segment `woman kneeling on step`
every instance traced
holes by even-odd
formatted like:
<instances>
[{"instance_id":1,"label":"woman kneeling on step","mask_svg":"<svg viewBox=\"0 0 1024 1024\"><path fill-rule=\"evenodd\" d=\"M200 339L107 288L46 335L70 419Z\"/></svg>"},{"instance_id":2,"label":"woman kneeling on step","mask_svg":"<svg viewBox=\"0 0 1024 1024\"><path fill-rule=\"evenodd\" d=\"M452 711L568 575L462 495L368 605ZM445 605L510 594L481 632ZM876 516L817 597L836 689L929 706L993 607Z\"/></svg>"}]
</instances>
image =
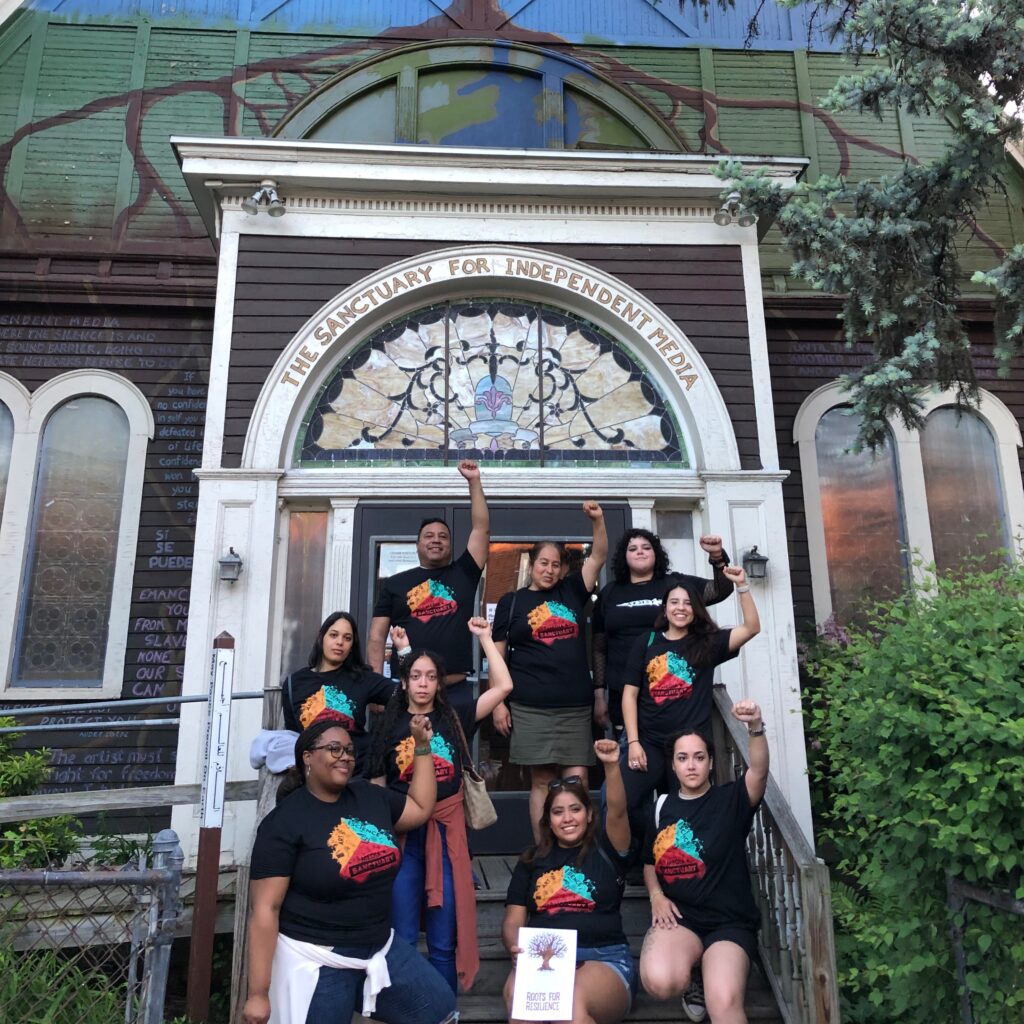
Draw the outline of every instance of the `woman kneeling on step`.
<instances>
[{"instance_id":1,"label":"woman kneeling on step","mask_svg":"<svg viewBox=\"0 0 1024 1024\"><path fill-rule=\"evenodd\" d=\"M694 731L681 733L671 745L671 765L679 790L657 800L649 820L644 842L644 879L651 900L652 924L645 938L640 958L640 977L645 990L658 999L678 998L688 987L693 967L701 965L707 1011L713 1024L746 1024L744 997L750 961L757 956L756 931L759 918L752 894L745 853L746 840L768 781L769 751L759 705L746 699L733 705L732 715L749 727L749 767L737 781L711 786L712 754L706 736Z\"/></svg>"},{"instance_id":2,"label":"woman kneeling on step","mask_svg":"<svg viewBox=\"0 0 1024 1024\"><path fill-rule=\"evenodd\" d=\"M594 752L605 768L607 787L607 814L603 830L583 779L575 775L550 781L540 820L540 842L522 855L509 883L501 939L514 960L522 952L517 943L520 926L577 930L576 970L573 994L573 1024L618 1024L629 1011L637 982L636 969L623 931L621 904L631 836L619 763L619 745L611 739L594 742ZM514 967L505 985L505 1000L511 1015L515 975ZM566 900L566 876L574 875L573 893L586 892L588 896Z\"/></svg>"}]
</instances>

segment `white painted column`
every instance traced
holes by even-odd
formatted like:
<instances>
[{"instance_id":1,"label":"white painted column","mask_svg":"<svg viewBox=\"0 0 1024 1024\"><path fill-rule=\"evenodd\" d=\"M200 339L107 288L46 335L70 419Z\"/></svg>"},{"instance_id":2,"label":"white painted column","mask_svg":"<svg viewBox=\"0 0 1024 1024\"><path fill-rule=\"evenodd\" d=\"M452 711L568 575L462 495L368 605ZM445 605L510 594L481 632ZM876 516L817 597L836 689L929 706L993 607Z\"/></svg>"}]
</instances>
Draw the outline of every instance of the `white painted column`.
<instances>
[{"instance_id":1,"label":"white painted column","mask_svg":"<svg viewBox=\"0 0 1024 1024\"><path fill-rule=\"evenodd\" d=\"M329 520L325 562L324 579L323 618L337 610L351 610L352 576L355 510L358 499L354 497L331 498L331 516Z\"/></svg>"},{"instance_id":2,"label":"white painted column","mask_svg":"<svg viewBox=\"0 0 1024 1024\"><path fill-rule=\"evenodd\" d=\"M769 731L772 774L785 794L810 843L813 838L796 650L796 639L782 492L783 472L757 472L703 473L707 488L706 509L708 520L720 532L734 564L741 564L743 554L754 545L769 558L766 580L751 582L751 592L759 611L762 632L742 649L739 657L718 670L733 700L749 697L760 703ZM743 621L736 596L716 607L716 620L724 626Z\"/></svg>"},{"instance_id":3,"label":"white painted column","mask_svg":"<svg viewBox=\"0 0 1024 1024\"><path fill-rule=\"evenodd\" d=\"M208 687L213 639L225 630L235 638L234 691L263 690L270 666L276 543L277 485L281 471L214 470L197 472L200 487L183 694L205 694ZM201 782L207 712L204 703L182 706L175 783L181 785ZM247 761L249 744L262 722L262 700L233 701L227 776L229 781L257 777ZM254 803L227 803L221 843L221 863L228 865L247 860L254 827ZM199 823L197 806L174 807L171 826L179 833L188 866L194 864ZM236 583L220 582L218 561L232 546L243 561L241 576Z\"/></svg>"},{"instance_id":4,"label":"white painted column","mask_svg":"<svg viewBox=\"0 0 1024 1024\"><path fill-rule=\"evenodd\" d=\"M631 510L632 527L646 529L655 533L653 510L655 503L654 498L635 498L631 497L627 500Z\"/></svg>"}]
</instances>

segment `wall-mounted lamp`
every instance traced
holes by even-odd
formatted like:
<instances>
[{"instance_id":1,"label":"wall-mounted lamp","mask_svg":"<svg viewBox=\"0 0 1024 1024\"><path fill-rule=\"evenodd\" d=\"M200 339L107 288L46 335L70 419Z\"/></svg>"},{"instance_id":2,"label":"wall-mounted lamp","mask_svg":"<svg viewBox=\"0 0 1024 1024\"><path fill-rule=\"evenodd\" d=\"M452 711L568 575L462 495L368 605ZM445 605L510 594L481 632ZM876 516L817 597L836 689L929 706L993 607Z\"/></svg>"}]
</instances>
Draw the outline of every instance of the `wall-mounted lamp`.
<instances>
[{"instance_id":1,"label":"wall-mounted lamp","mask_svg":"<svg viewBox=\"0 0 1024 1024\"><path fill-rule=\"evenodd\" d=\"M714 215L713 219L715 224L722 227L728 226L735 221L740 227L748 227L757 223L757 215L741 204L741 195L737 190L728 194L718 211Z\"/></svg>"},{"instance_id":2,"label":"wall-mounted lamp","mask_svg":"<svg viewBox=\"0 0 1024 1024\"><path fill-rule=\"evenodd\" d=\"M219 580L226 582L233 583L239 579L243 564L241 557L236 553L233 547L229 547L229 552L219 559Z\"/></svg>"},{"instance_id":3,"label":"wall-mounted lamp","mask_svg":"<svg viewBox=\"0 0 1024 1024\"><path fill-rule=\"evenodd\" d=\"M769 561L768 557L759 553L756 545L750 548L742 557L742 565L748 579L762 579L766 578L767 565Z\"/></svg>"},{"instance_id":4,"label":"wall-mounted lamp","mask_svg":"<svg viewBox=\"0 0 1024 1024\"><path fill-rule=\"evenodd\" d=\"M276 184L273 180L267 179L261 182L259 187L253 194L242 201L241 206L244 212L250 215L257 215L264 204L267 209L267 213L272 217L282 217L286 212L286 206L277 191Z\"/></svg>"}]
</instances>

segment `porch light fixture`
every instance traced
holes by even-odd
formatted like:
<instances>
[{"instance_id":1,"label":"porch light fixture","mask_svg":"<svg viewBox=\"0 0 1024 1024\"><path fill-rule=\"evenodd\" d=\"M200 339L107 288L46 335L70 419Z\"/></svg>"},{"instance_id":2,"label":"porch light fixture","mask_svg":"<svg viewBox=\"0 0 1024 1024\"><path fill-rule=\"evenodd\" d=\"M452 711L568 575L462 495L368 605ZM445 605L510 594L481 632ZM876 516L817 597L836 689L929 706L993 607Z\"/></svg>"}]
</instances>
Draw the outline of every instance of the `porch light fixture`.
<instances>
[{"instance_id":1,"label":"porch light fixture","mask_svg":"<svg viewBox=\"0 0 1024 1024\"><path fill-rule=\"evenodd\" d=\"M225 582L234 583L239 579L243 564L241 557L236 553L233 547L229 547L229 552L219 559L219 580Z\"/></svg>"},{"instance_id":2,"label":"porch light fixture","mask_svg":"<svg viewBox=\"0 0 1024 1024\"><path fill-rule=\"evenodd\" d=\"M737 190L729 193L718 210L713 217L714 224L724 228L735 221L740 227L748 227L754 225L758 219L756 214L741 204L741 195Z\"/></svg>"},{"instance_id":3,"label":"porch light fixture","mask_svg":"<svg viewBox=\"0 0 1024 1024\"><path fill-rule=\"evenodd\" d=\"M275 182L269 178L261 182L259 188L250 196L244 199L241 204L243 211L250 215L258 215L261 206L266 206L266 212L273 217L282 217L286 212L286 206L277 191Z\"/></svg>"},{"instance_id":4,"label":"porch light fixture","mask_svg":"<svg viewBox=\"0 0 1024 1024\"><path fill-rule=\"evenodd\" d=\"M742 565L748 579L766 579L766 574L767 566L769 558L759 553L756 545L750 548L742 557Z\"/></svg>"}]
</instances>

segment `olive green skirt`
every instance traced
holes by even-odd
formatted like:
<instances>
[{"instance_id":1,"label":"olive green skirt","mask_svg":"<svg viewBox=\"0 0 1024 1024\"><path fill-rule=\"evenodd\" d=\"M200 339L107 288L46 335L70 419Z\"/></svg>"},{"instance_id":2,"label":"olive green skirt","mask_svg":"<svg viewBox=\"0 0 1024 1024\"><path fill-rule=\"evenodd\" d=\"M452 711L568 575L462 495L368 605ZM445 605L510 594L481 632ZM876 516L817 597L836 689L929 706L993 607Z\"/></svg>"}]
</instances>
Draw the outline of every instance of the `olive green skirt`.
<instances>
[{"instance_id":1,"label":"olive green skirt","mask_svg":"<svg viewBox=\"0 0 1024 1024\"><path fill-rule=\"evenodd\" d=\"M510 762L519 765L593 766L596 761L593 748L592 707L538 708L510 702L512 729L510 744Z\"/></svg>"}]
</instances>

